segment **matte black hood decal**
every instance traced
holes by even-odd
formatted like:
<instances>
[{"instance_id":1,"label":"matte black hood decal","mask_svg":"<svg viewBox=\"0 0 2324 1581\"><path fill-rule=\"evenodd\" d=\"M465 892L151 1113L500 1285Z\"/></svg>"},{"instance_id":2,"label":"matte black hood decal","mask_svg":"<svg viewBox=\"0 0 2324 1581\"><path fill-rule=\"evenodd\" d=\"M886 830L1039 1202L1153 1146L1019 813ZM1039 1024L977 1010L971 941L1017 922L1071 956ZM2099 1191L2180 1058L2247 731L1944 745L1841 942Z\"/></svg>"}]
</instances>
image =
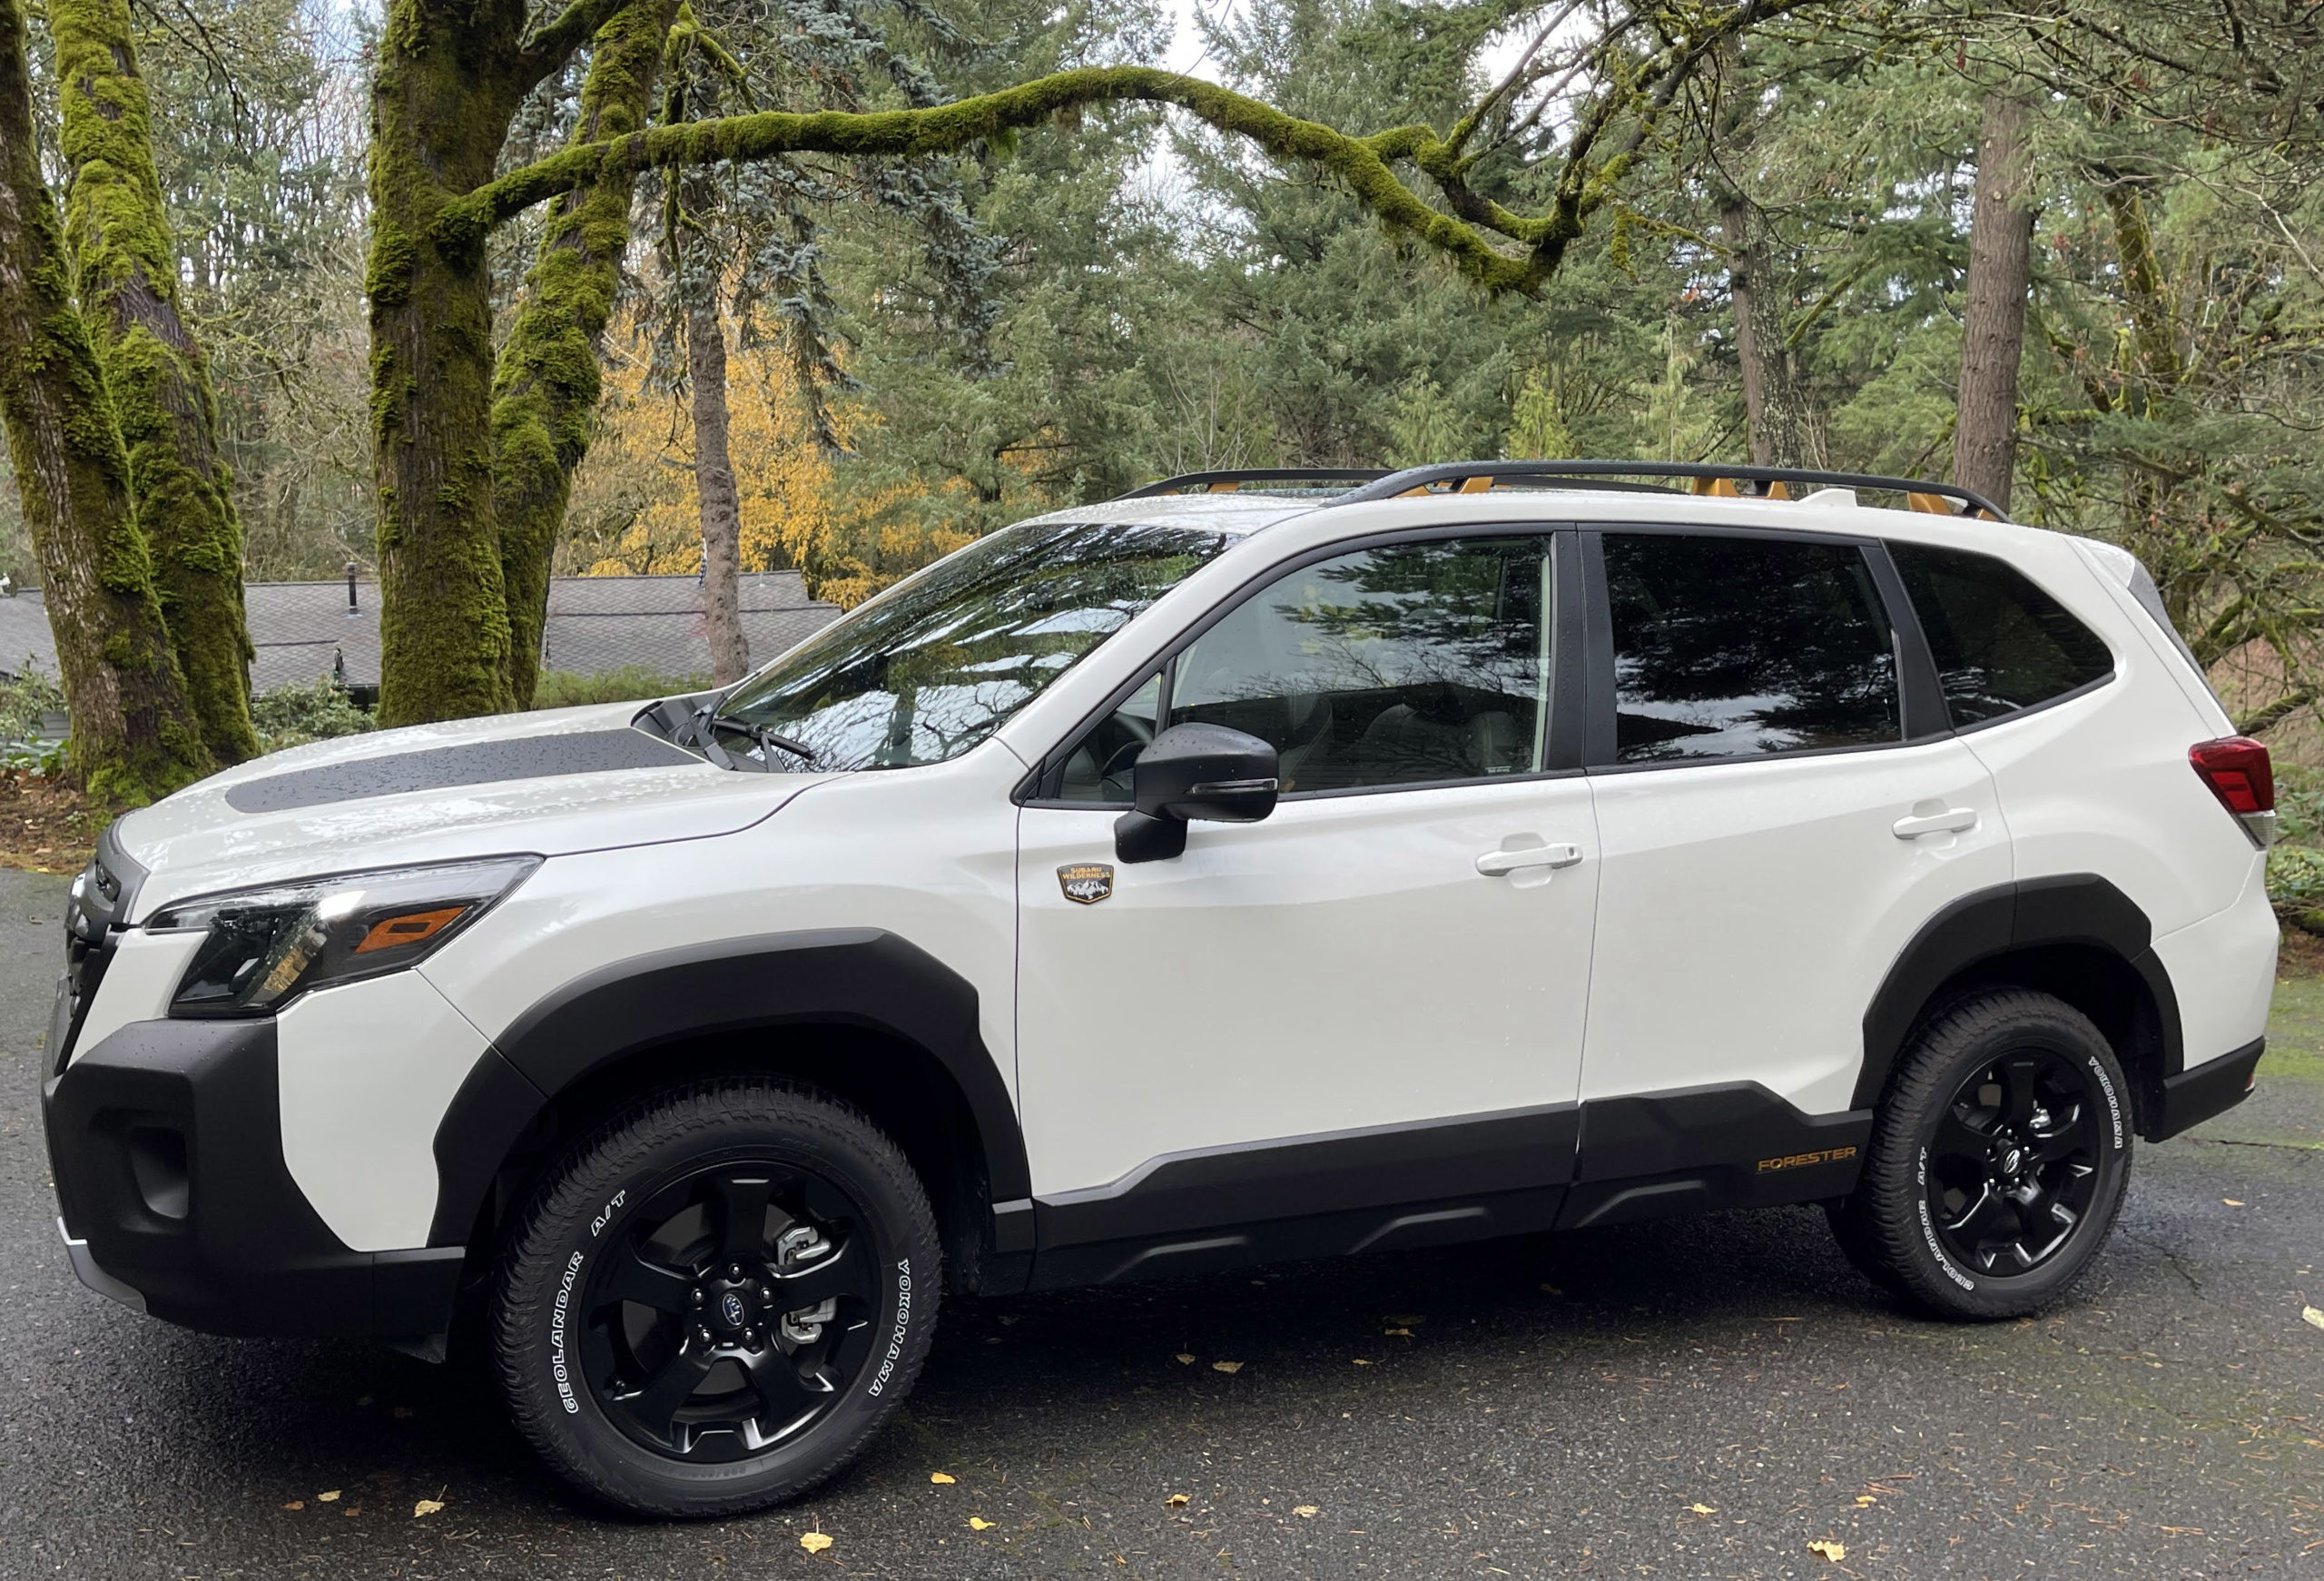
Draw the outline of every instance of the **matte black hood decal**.
<instances>
[{"instance_id":1,"label":"matte black hood decal","mask_svg":"<svg viewBox=\"0 0 2324 1581\"><path fill-rule=\"evenodd\" d=\"M280 812L374 796L517 780L699 763L699 756L639 730L628 727L594 732L540 736L437 747L285 773L237 784L223 794L228 805L245 815Z\"/></svg>"}]
</instances>

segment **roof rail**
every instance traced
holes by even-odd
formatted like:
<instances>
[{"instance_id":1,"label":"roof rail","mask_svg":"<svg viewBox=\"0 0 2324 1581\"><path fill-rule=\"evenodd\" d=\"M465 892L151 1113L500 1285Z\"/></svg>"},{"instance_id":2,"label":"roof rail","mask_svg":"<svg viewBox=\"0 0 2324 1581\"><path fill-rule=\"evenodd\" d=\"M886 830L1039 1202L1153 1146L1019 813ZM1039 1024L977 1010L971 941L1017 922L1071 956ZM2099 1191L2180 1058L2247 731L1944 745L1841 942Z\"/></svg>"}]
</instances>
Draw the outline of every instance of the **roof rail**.
<instances>
[{"instance_id":1,"label":"roof rail","mask_svg":"<svg viewBox=\"0 0 2324 1581\"><path fill-rule=\"evenodd\" d=\"M1152 481L1116 497L1124 500L1192 491L1233 493L1246 485L1276 483L1317 485L1351 482L1367 484L1391 476L1387 469L1368 468L1243 469L1195 472Z\"/></svg>"},{"instance_id":2,"label":"roof rail","mask_svg":"<svg viewBox=\"0 0 2324 1581\"><path fill-rule=\"evenodd\" d=\"M1412 468L1378 477L1332 502L1341 505L1431 492L1484 492L1504 484L1666 492L1678 490L1616 479L1656 477L1689 480L1695 494L1789 499L1789 485L1881 490L1904 494L1911 510L1937 514L1983 516L1997 521L2008 520L2004 512L1978 493L1951 484L1867 474L1735 464L1585 459L1449 462Z\"/></svg>"}]
</instances>

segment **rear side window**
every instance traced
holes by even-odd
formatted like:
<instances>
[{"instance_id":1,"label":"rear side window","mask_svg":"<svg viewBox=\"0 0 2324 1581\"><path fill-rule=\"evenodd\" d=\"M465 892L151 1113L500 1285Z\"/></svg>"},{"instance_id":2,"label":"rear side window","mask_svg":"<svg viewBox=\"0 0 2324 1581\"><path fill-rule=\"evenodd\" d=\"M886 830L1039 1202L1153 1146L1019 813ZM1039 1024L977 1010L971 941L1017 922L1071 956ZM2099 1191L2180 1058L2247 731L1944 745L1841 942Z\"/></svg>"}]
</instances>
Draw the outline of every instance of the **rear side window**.
<instances>
[{"instance_id":1,"label":"rear side window","mask_svg":"<svg viewBox=\"0 0 2324 1581\"><path fill-rule=\"evenodd\" d=\"M1640 763L1756 756L1901 740L1901 706L1892 632L1861 549L1853 545L1694 534L1605 534L1603 548L1614 646L1617 762Z\"/></svg>"},{"instance_id":2,"label":"rear side window","mask_svg":"<svg viewBox=\"0 0 2324 1581\"><path fill-rule=\"evenodd\" d=\"M1907 543L1891 543L1888 548L1929 643L1955 726L1984 722L2049 700L2112 674L2112 657L2102 639L2025 577L1999 558L1972 552Z\"/></svg>"}]
</instances>

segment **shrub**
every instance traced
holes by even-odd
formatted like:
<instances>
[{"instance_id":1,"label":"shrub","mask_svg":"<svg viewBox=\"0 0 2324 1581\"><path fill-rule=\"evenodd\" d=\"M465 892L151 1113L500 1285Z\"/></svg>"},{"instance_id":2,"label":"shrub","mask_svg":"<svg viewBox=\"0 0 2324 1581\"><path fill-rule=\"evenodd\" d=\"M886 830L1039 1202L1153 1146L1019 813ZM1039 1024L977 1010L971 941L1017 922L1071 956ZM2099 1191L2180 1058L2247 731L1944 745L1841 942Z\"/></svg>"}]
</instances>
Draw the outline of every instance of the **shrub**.
<instances>
[{"instance_id":1,"label":"shrub","mask_svg":"<svg viewBox=\"0 0 2324 1581\"><path fill-rule=\"evenodd\" d=\"M44 716L65 713L65 700L59 682L38 668L29 655L17 678L0 687L0 766L53 773L62 757L44 725Z\"/></svg>"},{"instance_id":2,"label":"shrub","mask_svg":"<svg viewBox=\"0 0 2324 1581\"><path fill-rule=\"evenodd\" d=\"M547 709L672 697L705 689L712 684L705 675L665 675L634 665L594 675L552 670L542 672L537 678L534 708Z\"/></svg>"},{"instance_id":3,"label":"shrub","mask_svg":"<svg viewBox=\"0 0 2324 1581\"><path fill-rule=\"evenodd\" d=\"M278 687L252 700L251 716L263 752L271 752L320 740L368 732L377 727L372 715L353 703L347 691L326 676L320 676L312 684Z\"/></svg>"}]
</instances>

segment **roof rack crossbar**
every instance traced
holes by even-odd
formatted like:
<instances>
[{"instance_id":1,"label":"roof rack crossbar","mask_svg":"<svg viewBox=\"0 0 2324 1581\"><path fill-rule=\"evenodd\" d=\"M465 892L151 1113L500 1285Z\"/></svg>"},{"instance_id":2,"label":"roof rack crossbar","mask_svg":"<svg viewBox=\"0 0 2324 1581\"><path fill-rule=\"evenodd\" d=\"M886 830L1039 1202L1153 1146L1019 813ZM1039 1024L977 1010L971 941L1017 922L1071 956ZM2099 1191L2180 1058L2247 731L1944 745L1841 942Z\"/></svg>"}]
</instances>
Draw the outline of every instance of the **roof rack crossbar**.
<instances>
[{"instance_id":1,"label":"roof rack crossbar","mask_svg":"<svg viewBox=\"0 0 2324 1581\"><path fill-rule=\"evenodd\" d=\"M1984 514L2004 522L2007 514L1981 494L1949 483L1857 473L1738 464L1582 459L1450 462L1407 469L1380 476L1333 501L1336 505L1391 499L1434 484L1522 479L1555 486L1557 481L1597 478L1669 478L1693 480L1814 485L1820 488L1870 489L1958 502L1965 508L1955 514Z\"/></svg>"},{"instance_id":2,"label":"roof rack crossbar","mask_svg":"<svg viewBox=\"0 0 2324 1581\"><path fill-rule=\"evenodd\" d=\"M1237 469L1194 472L1152 481L1116 497L1121 499L1135 499L1196 490L1224 492L1234 491L1245 484L1284 483L1305 484L1349 483L1367 484L1392 475L1387 469L1370 468L1285 468L1278 469Z\"/></svg>"}]
</instances>

